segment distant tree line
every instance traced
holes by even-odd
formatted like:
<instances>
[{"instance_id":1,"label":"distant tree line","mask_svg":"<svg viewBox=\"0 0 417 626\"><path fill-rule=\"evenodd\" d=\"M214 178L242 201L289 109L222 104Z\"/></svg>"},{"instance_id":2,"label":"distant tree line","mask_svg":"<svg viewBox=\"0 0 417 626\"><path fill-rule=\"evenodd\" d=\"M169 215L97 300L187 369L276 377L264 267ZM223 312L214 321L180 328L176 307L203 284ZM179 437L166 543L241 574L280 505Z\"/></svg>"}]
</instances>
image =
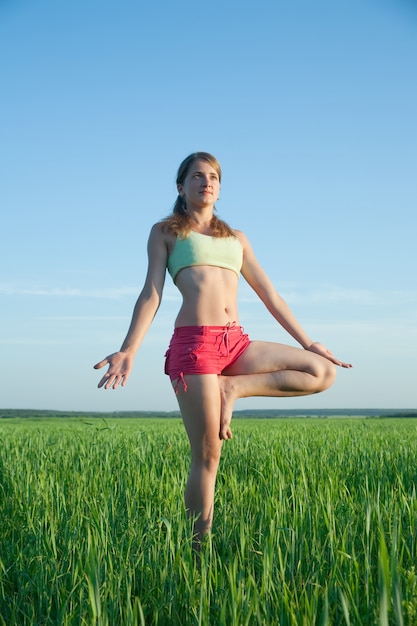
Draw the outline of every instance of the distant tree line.
<instances>
[{"instance_id":1,"label":"distant tree line","mask_svg":"<svg viewBox=\"0 0 417 626\"><path fill-rule=\"evenodd\" d=\"M306 418L310 417L319 418L339 417L386 418L417 418L417 409L303 409L281 410L267 409L269 410L242 410L233 412L235 418L267 419L286 418ZM44 410L34 409L0 409L0 419L13 418L87 418L96 418L100 419L117 418L180 418L179 411L164 412L150 411L93 412Z\"/></svg>"}]
</instances>

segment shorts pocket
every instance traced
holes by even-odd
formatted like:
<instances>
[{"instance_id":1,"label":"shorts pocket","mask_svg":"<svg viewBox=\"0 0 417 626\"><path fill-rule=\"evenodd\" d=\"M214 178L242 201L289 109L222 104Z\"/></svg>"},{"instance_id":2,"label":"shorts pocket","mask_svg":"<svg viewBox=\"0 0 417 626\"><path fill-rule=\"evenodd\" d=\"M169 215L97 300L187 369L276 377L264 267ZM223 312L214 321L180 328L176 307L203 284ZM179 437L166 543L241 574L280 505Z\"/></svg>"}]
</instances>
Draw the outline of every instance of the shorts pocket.
<instances>
[{"instance_id":1,"label":"shorts pocket","mask_svg":"<svg viewBox=\"0 0 417 626\"><path fill-rule=\"evenodd\" d=\"M203 343L199 343L188 347L187 350L189 358L194 362L197 362L198 359L202 349L204 345Z\"/></svg>"}]
</instances>

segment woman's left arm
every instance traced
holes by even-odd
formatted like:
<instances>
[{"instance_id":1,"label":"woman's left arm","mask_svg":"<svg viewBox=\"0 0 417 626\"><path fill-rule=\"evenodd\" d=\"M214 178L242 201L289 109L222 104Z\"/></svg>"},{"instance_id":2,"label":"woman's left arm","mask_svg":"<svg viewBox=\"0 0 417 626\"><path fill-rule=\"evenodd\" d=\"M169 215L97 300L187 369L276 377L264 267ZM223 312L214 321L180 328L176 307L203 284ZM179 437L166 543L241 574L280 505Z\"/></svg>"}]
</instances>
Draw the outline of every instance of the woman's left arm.
<instances>
[{"instance_id":1,"label":"woman's left arm","mask_svg":"<svg viewBox=\"0 0 417 626\"><path fill-rule=\"evenodd\" d=\"M242 232L238 231L236 233L243 247L243 263L241 271L242 275L258 296L272 315L289 334L305 349L316 353L326 358L335 364L347 368L351 367L351 364L345 363L335 358L333 354L323 345L318 342L313 342L304 330L284 300L277 292L274 286L266 273L258 261L246 236Z\"/></svg>"}]
</instances>

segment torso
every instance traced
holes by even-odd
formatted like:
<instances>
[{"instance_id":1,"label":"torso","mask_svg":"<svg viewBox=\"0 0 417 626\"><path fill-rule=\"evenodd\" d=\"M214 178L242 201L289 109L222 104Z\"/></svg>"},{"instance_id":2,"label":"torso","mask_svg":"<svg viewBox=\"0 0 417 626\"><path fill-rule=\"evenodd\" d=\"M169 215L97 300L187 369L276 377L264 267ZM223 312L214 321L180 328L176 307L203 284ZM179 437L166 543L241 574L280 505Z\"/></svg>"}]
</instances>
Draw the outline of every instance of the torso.
<instances>
[{"instance_id":1,"label":"torso","mask_svg":"<svg viewBox=\"0 0 417 626\"><path fill-rule=\"evenodd\" d=\"M238 276L236 272L230 269L209 265L197 265L189 267L184 267L177 275L175 281L183 299L182 305L175 321L175 326L205 325L225 325L231 322L239 323L237 304ZM165 234L168 256L172 255L177 239L176 235Z\"/></svg>"},{"instance_id":2,"label":"torso","mask_svg":"<svg viewBox=\"0 0 417 626\"><path fill-rule=\"evenodd\" d=\"M168 257L167 263L167 267L172 279L176 282L177 275L185 268L193 266L200 266L207 265L232 270L239 277L243 259L243 251L242 246L237 236L219 237L215 237L204 233L191 230L186 237L177 237L175 244Z\"/></svg>"}]
</instances>

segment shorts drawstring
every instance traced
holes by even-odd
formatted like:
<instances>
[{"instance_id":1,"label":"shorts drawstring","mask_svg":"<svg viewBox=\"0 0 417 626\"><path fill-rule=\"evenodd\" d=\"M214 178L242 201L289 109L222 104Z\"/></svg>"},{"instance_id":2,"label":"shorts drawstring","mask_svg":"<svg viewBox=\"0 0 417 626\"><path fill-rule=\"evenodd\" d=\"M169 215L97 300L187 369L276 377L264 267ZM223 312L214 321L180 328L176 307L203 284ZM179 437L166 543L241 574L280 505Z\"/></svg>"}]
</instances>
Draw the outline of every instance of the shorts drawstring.
<instances>
[{"instance_id":1,"label":"shorts drawstring","mask_svg":"<svg viewBox=\"0 0 417 626\"><path fill-rule=\"evenodd\" d=\"M178 387L181 380L182 383L184 392L188 392L187 391L188 388L184 378L184 373L182 372L180 372L174 389L176 396L178 393Z\"/></svg>"},{"instance_id":2,"label":"shorts drawstring","mask_svg":"<svg viewBox=\"0 0 417 626\"><path fill-rule=\"evenodd\" d=\"M228 322L221 336L222 336L222 341L226 347L227 352L227 356L229 356L229 333L230 329L236 327L236 323L234 320L232 323ZM220 350L220 345L219 348Z\"/></svg>"}]
</instances>

